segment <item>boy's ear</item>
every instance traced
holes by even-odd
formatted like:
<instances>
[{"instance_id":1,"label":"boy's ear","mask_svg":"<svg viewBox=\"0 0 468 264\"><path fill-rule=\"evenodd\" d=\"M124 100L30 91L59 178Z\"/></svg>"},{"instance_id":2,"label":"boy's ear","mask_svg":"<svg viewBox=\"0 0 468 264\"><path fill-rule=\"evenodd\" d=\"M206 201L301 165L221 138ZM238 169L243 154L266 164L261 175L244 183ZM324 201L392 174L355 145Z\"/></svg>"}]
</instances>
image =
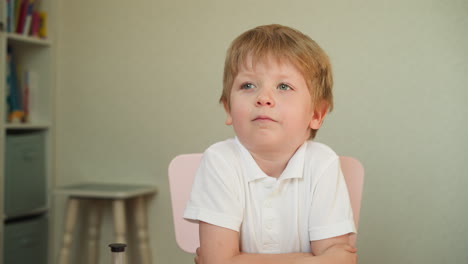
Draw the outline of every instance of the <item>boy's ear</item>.
<instances>
[{"instance_id":1,"label":"boy's ear","mask_svg":"<svg viewBox=\"0 0 468 264\"><path fill-rule=\"evenodd\" d=\"M227 116L226 119L225 124L228 125L232 125L232 115L231 117L229 106L228 106L226 101L223 101L224 110L225 110Z\"/></svg>"},{"instance_id":2,"label":"boy's ear","mask_svg":"<svg viewBox=\"0 0 468 264\"><path fill-rule=\"evenodd\" d=\"M315 109L313 113L313 115L311 119L310 126L311 129L318 130L321 126L325 117L328 112L328 103L324 102L321 102Z\"/></svg>"}]
</instances>

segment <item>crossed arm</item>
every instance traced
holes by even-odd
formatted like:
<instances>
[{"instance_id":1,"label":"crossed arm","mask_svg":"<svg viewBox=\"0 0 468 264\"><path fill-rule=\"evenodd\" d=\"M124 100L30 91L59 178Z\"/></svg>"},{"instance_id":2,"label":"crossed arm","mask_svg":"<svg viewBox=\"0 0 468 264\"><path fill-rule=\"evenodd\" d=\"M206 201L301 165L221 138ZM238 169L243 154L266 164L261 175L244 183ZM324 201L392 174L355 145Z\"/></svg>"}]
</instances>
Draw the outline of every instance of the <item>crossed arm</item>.
<instances>
[{"instance_id":1,"label":"crossed arm","mask_svg":"<svg viewBox=\"0 0 468 264\"><path fill-rule=\"evenodd\" d=\"M327 239L311 242L311 247L312 253L302 253L270 254L253 254L240 252L239 244L240 238L238 232L203 222L200 222L200 247L197 251L197 255L194 261L198 264L336 264L354 264L357 262L356 249L349 244L349 235L345 235Z\"/></svg>"}]
</instances>

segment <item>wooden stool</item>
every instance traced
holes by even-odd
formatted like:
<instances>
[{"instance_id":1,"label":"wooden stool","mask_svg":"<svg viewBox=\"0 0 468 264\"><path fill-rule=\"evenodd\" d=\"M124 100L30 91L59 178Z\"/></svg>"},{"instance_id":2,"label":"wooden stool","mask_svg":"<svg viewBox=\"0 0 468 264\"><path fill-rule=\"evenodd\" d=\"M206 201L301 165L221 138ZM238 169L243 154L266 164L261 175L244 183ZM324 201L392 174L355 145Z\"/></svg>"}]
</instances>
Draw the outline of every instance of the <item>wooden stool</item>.
<instances>
[{"instance_id":1,"label":"wooden stool","mask_svg":"<svg viewBox=\"0 0 468 264\"><path fill-rule=\"evenodd\" d=\"M142 264L151 264L151 254L149 246L148 228L145 201L144 196L156 193L156 187L152 186L94 183L86 183L61 187L54 193L68 195L65 219L63 239L58 261L59 264L69 264L70 251L80 203L84 200L92 200L87 211L88 225L88 258L86 263L91 264L98 264L99 235L101 218L101 211L102 203L106 200L111 202L112 206L115 238L113 242L122 243L126 243L126 218L125 199L132 199L132 204L135 211L135 220L139 253Z\"/></svg>"}]
</instances>

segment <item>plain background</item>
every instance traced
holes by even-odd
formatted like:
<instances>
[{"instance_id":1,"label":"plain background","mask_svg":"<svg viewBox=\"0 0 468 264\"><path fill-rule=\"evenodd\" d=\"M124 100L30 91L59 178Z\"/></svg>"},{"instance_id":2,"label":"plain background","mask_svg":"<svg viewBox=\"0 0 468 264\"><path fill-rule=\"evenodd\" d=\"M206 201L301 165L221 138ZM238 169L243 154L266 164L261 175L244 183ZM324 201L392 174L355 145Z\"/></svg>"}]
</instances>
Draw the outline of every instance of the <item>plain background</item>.
<instances>
[{"instance_id":1,"label":"plain background","mask_svg":"<svg viewBox=\"0 0 468 264\"><path fill-rule=\"evenodd\" d=\"M354 156L361 160L366 170L366 176L358 239L360 264L426 263L468 263L468 191L467 155L468 109L468 1L404 0L384 1L358 0L354 1L322 0L283 1L271 0L250 1L129 0L59 1L57 66L55 186L89 180L109 182L155 184L160 190L149 202L150 237L154 263L193 263L193 256L182 252L175 244L168 188L167 168L171 159L180 153L201 152L211 144L233 136L232 129L224 125L224 112L218 101L222 85L222 74L225 51L232 40L241 33L257 25L277 23L297 28L317 41L330 56L334 70L335 109L327 118L316 140L330 145L338 154ZM54 260L62 231L64 203L63 197L57 197L54 204ZM101 263L111 263L107 244L112 241L109 213L104 216L101 255ZM82 250L85 244L77 244Z\"/></svg>"}]
</instances>

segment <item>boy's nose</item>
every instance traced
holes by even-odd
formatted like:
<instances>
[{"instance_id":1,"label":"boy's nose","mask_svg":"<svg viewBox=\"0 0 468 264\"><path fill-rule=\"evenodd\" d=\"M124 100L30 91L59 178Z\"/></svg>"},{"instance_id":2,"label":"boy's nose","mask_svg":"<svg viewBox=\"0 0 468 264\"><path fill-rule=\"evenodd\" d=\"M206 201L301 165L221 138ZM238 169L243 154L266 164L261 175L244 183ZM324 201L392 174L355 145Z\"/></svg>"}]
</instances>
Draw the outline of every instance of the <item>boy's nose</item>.
<instances>
[{"instance_id":1,"label":"boy's nose","mask_svg":"<svg viewBox=\"0 0 468 264\"><path fill-rule=\"evenodd\" d=\"M265 93L260 93L258 97L257 98L256 105L259 106L270 106L270 107L274 106L274 101L273 97L269 94Z\"/></svg>"}]
</instances>

